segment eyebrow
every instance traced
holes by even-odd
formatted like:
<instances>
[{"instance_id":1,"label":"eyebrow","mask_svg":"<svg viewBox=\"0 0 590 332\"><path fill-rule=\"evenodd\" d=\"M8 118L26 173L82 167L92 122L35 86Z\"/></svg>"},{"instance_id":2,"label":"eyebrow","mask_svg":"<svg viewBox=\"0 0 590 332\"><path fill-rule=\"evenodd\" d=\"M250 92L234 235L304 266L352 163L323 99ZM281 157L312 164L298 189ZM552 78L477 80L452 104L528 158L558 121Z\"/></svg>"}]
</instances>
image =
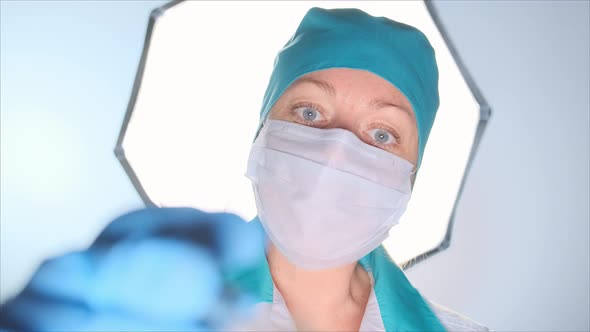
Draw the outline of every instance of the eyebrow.
<instances>
[{"instance_id":1,"label":"eyebrow","mask_svg":"<svg viewBox=\"0 0 590 332\"><path fill-rule=\"evenodd\" d=\"M336 92L335 88L328 82L308 77L302 77L292 84L294 86L306 83L312 84L318 87L331 96L335 96ZM415 117L411 110L386 100L378 98L372 100L369 104L372 107L377 107L381 108L388 107L394 107L403 110L409 117Z\"/></svg>"},{"instance_id":2,"label":"eyebrow","mask_svg":"<svg viewBox=\"0 0 590 332\"><path fill-rule=\"evenodd\" d=\"M305 83L310 83L320 88L330 95L333 96L336 94L335 89L332 85L327 82L307 77L303 77L299 79L292 85L297 85Z\"/></svg>"},{"instance_id":3,"label":"eyebrow","mask_svg":"<svg viewBox=\"0 0 590 332\"><path fill-rule=\"evenodd\" d=\"M382 99L377 98L372 100L369 104L370 106L375 107L383 108L386 107L392 107L400 109L406 113L410 118L414 117L414 115L412 111L402 106L383 99Z\"/></svg>"}]
</instances>

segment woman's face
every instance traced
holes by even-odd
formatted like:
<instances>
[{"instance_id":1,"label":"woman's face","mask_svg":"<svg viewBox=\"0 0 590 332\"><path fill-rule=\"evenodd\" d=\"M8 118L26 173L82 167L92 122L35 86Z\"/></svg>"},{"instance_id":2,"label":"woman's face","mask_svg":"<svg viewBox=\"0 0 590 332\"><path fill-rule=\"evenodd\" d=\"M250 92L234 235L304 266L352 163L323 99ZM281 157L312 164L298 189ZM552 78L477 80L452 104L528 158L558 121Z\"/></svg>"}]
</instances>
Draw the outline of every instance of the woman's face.
<instances>
[{"instance_id":1,"label":"woman's face","mask_svg":"<svg viewBox=\"0 0 590 332\"><path fill-rule=\"evenodd\" d=\"M269 115L269 119L284 120L321 128L341 128L351 131L366 143L390 152L409 161L415 165L418 157L418 137L417 126L413 110L409 101L397 88L382 78L368 71L343 68L332 68L311 73L303 76L291 85L276 102Z\"/></svg>"}]
</instances>

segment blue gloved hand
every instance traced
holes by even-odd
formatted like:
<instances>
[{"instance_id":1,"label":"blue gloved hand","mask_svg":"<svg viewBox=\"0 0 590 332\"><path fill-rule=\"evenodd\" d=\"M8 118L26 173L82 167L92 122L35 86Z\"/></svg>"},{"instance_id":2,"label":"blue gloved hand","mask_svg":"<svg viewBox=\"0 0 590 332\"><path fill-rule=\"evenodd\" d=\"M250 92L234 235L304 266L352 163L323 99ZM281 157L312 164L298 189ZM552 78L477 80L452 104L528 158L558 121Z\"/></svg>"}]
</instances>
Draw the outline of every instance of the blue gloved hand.
<instances>
[{"instance_id":1,"label":"blue gloved hand","mask_svg":"<svg viewBox=\"0 0 590 332\"><path fill-rule=\"evenodd\" d=\"M147 208L121 216L108 225L89 248L83 251L70 253L44 262L21 293L0 307L0 330L71 331L121 331L125 330L158 331L209 330L222 329L227 318L243 311L250 304L246 295L229 292L222 278L224 273L247 268L264 258L265 234L258 224L245 222L236 215L223 213L212 214L189 208Z\"/></svg>"}]
</instances>

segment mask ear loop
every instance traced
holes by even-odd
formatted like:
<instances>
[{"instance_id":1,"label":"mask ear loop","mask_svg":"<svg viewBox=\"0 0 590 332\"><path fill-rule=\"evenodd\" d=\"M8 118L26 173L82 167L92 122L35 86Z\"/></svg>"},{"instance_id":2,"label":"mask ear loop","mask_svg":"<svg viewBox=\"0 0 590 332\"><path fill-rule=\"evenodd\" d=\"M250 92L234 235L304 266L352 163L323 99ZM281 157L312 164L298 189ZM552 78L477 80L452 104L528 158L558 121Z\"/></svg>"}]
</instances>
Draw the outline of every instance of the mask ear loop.
<instances>
[{"instance_id":1,"label":"mask ear loop","mask_svg":"<svg viewBox=\"0 0 590 332\"><path fill-rule=\"evenodd\" d=\"M411 191L413 191L414 186L416 179L417 178L412 176L415 175L418 169L416 166L414 167L413 168L413 169L410 174L411 180Z\"/></svg>"}]
</instances>

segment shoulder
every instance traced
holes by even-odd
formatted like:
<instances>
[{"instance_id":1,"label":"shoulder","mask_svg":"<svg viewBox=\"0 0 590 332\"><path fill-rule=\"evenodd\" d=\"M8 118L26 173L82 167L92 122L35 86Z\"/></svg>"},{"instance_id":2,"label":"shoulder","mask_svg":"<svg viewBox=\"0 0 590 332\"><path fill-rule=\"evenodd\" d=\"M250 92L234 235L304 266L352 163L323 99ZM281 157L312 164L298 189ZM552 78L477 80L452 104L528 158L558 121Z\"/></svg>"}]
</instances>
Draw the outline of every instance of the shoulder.
<instances>
[{"instance_id":1,"label":"shoulder","mask_svg":"<svg viewBox=\"0 0 590 332\"><path fill-rule=\"evenodd\" d=\"M450 331L459 331L463 332L472 331L490 331L489 328L461 314L439 304L424 298L427 303L428 303L443 325Z\"/></svg>"}]
</instances>

